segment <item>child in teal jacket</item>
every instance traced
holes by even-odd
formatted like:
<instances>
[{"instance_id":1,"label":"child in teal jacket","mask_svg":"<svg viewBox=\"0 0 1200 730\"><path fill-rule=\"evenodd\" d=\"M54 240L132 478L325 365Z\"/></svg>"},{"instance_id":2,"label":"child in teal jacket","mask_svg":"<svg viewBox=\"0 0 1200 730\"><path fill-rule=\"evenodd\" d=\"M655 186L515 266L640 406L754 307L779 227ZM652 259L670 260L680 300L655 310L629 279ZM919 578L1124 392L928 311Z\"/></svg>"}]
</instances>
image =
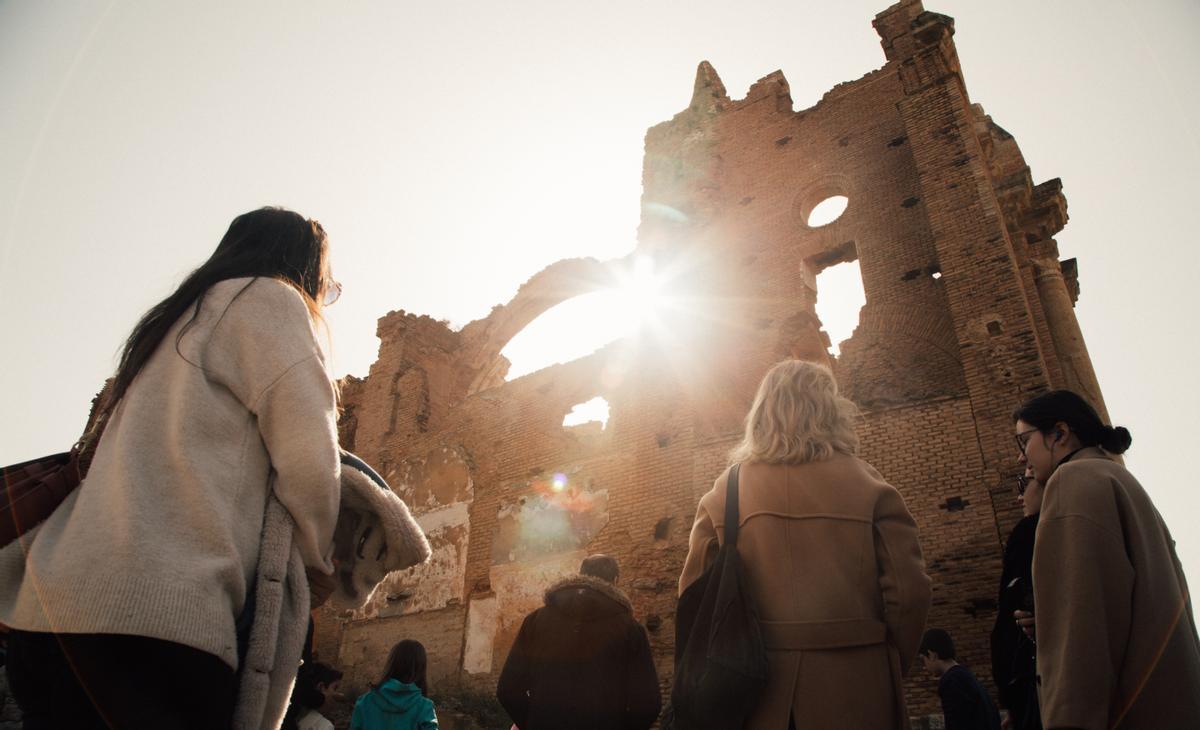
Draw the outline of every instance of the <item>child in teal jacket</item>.
<instances>
[{"instance_id":1,"label":"child in teal jacket","mask_svg":"<svg viewBox=\"0 0 1200 730\"><path fill-rule=\"evenodd\" d=\"M350 730L437 730L438 723L432 701L427 698L426 666L427 660L425 648L418 641L404 640L394 646L389 655L385 672L380 682L370 691L360 697L356 703L351 719Z\"/></svg>"}]
</instances>

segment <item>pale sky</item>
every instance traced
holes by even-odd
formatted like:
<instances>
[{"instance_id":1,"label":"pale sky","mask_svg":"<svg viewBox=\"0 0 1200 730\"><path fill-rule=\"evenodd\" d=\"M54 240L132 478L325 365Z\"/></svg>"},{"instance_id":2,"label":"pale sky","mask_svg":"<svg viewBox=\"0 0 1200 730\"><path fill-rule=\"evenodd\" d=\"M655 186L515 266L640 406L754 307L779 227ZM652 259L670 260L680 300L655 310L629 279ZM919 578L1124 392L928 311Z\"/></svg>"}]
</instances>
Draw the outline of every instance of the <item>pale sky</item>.
<instances>
[{"instance_id":1,"label":"pale sky","mask_svg":"<svg viewBox=\"0 0 1200 730\"><path fill-rule=\"evenodd\" d=\"M234 215L265 204L284 205L321 220L331 236L334 270L346 293L328 312L337 374L365 375L377 352L375 320L393 308L431 315L460 326L508 300L524 280L557 259L575 256L619 257L632 251L638 222L644 132L688 106L697 63L712 61L733 98L778 67L788 78L797 110L813 105L828 88L882 66L885 59L870 21L886 2L620 1L603 2L240 2L0 0L0 306L3 316L1 465L68 448L82 426L90 398L113 367L118 347L139 316L209 255ZM1058 238L1064 258L1079 257L1082 294L1077 311L1113 420L1134 433L1128 464L1149 491L1174 531L1194 586L1200 579L1200 536L1191 528L1200 511L1189 459L1200 400L1193 382L1198 334L1189 295L1199 260L1194 224L1199 186L1200 4L1186 0L1138 2L929 0L926 9L951 15L969 93L1018 141L1037 181L1062 177L1072 220ZM618 333L577 302L545 315L567 325L526 346L544 358L525 369L584 354L605 343L571 341L578 332ZM840 312L852 329L857 304Z\"/></svg>"}]
</instances>

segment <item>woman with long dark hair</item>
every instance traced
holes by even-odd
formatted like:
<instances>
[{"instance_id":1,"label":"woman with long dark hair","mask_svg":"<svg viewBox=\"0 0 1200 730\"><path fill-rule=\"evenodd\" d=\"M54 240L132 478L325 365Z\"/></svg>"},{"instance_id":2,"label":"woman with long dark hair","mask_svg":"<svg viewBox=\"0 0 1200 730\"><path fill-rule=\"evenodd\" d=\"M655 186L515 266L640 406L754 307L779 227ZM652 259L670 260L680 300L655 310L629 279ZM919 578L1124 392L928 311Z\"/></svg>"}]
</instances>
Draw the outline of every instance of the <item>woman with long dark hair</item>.
<instances>
[{"instance_id":1,"label":"woman with long dark hair","mask_svg":"<svg viewBox=\"0 0 1200 730\"><path fill-rule=\"evenodd\" d=\"M1017 619L1030 625L1035 639L1042 721L1045 728L1200 728L1200 650L1185 578L1168 528L1143 487L1115 457L1125 452L1133 440L1127 429L1104 424L1092 406L1074 392L1057 390L1032 398L1014 412L1015 436L1021 460L1045 488L1032 559L1035 617Z\"/></svg>"},{"instance_id":2,"label":"woman with long dark hair","mask_svg":"<svg viewBox=\"0 0 1200 730\"><path fill-rule=\"evenodd\" d=\"M13 627L20 657L10 668L14 693L24 709L26 727L216 728L230 725L239 657L238 620L253 589L265 508L271 491L295 520L294 542L307 566L320 574L333 572L329 554L338 510L340 461L337 444L335 391L316 332L323 305L333 302L341 288L331 278L327 237L318 223L287 210L266 207L235 218L212 256L138 322L125 344L103 411L108 422L86 479L39 528L0 551L0 622Z\"/></svg>"},{"instance_id":3,"label":"woman with long dark hair","mask_svg":"<svg viewBox=\"0 0 1200 730\"><path fill-rule=\"evenodd\" d=\"M350 730L436 730L438 723L433 703L428 697L428 689L426 676L427 660L426 650L420 642L413 640L402 640L393 647L389 654L382 677L370 691L360 697L356 703L350 725Z\"/></svg>"}]
</instances>

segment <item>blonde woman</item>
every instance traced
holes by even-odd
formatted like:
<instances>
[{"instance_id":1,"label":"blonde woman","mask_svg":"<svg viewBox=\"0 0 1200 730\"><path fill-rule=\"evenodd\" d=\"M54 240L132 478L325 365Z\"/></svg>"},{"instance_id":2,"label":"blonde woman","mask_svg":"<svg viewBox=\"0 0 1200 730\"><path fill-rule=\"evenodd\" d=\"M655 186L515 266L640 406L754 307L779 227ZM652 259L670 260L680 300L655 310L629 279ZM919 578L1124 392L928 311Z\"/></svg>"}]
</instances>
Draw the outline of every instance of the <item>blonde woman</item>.
<instances>
[{"instance_id":1,"label":"blonde woman","mask_svg":"<svg viewBox=\"0 0 1200 730\"><path fill-rule=\"evenodd\" d=\"M740 465L738 546L747 585L759 613L770 664L770 682L745 728L758 729L853 727L863 729L908 727L901 680L918 649L930 603L930 581L925 571L915 523L897 490L888 484L873 467L856 456L855 406L839 394L831 372L820 365L792 360L776 364L763 379L746 420L745 435L730 457ZM700 501L679 586L680 593L704 573L722 543L727 469Z\"/></svg>"}]
</instances>

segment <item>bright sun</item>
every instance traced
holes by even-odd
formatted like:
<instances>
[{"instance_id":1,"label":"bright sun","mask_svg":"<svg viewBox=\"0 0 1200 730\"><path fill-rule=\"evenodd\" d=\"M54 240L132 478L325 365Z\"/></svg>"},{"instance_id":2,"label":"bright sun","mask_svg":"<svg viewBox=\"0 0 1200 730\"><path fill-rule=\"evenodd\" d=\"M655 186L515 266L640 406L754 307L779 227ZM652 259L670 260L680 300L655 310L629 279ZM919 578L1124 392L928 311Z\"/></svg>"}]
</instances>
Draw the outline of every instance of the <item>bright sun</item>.
<instances>
[{"instance_id":1,"label":"bright sun","mask_svg":"<svg viewBox=\"0 0 1200 730\"><path fill-rule=\"evenodd\" d=\"M617 288L580 295L558 305L540 316L511 340L501 353L510 360L509 381L556 363L568 362L590 354L611 342L636 333L641 327L657 322L659 313L664 303L663 278L655 269L653 260L645 256L637 256L628 275L624 277Z\"/></svg>"}]
</instances>

